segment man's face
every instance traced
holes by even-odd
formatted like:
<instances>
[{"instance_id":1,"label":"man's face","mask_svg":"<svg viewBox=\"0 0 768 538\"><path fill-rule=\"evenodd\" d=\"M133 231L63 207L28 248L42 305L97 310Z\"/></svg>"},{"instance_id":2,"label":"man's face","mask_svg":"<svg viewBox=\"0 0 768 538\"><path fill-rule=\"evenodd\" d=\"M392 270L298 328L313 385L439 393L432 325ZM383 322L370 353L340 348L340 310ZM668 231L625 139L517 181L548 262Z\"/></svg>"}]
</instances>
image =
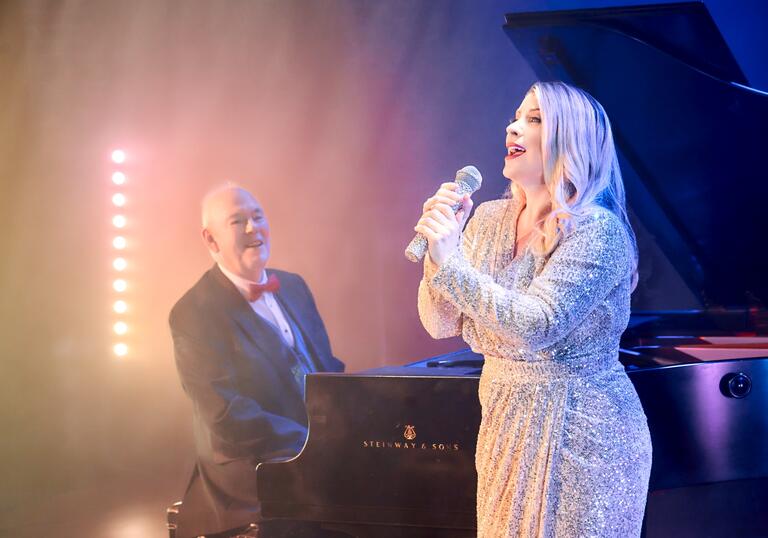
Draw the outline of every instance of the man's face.
<instances>
[{"instance_id":1,"label":"man's face","mask_svg":"<svg viewBox=\"0 0 768 538\"><path fill-rule=\"evenodd\" d=\"M258 282L261 278L270 253L269 225L263 209L257 200L246 190L239 188L229 188L214 194L207 201L204 210L206 217L206 225L203 231L203 237L214 258L228 270L246 279Z\"/></svg>"}]
</instances>

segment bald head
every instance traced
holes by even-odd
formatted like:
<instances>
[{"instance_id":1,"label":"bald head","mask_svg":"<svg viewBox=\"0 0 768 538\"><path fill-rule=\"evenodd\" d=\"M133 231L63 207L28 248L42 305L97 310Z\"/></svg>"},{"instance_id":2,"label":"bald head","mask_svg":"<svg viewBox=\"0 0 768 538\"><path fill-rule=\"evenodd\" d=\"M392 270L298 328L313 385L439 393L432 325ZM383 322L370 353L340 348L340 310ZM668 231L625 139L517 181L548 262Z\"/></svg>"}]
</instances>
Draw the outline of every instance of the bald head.
<instances>
[{"instance_id":1,"label":"bald head","mask_svg":"<svg viewBox=\"0 0 768 538\"><path fill-rule=\"evenodd\" d=\"M211 219L212 215L220 204L229 196L233 196L237 190L250 194L246 189L235 183L228 182L210 189L203 197L201 203L201 219L203 228L207 227Z\"/></svg>"},{"instance_id":2,"label":"bald head","mask_svg":"<svg viewBox=\"0 0 768 538\"><path fill-rule=\"evenodd\" d=\"M258 282L261 278L268 259L270 250L268 222L261 205L250 192L235 184L225 184L210 191L204 196L201 206L203 239L214 260L233 273L246 279Z\"/></svg>"}]
</instances>

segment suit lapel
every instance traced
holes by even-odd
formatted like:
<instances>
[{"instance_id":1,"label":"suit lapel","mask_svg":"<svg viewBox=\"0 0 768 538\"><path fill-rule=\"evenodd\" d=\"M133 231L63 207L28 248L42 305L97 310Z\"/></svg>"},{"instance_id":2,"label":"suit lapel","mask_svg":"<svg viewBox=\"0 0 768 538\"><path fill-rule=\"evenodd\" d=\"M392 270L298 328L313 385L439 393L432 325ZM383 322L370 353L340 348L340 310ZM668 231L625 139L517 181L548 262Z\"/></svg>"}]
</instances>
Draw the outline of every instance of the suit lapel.
<instances>
[{"instance_id":1,"label":"suit lapel","mask_svg":"<svg viewBox=\"0 0 768 538\"><path fill-rule=\"evenodd\" d=\"M256 313L237 288L221 271L215 264L211 271L215 284L221 288L221 297L225 309L233 320L270 361L274 359L277 355L274 351L286 345L279 334L270 326L268 322Z\"/></svg>"},{"instance_id":2,"label":"suit lapel","mask_svg":"<svg viewBox=\"0 0 768 538\"><path fill-rule=\"evenodd\" d=\"M319 363L318 352L318 348L314 340L314 336L310 328L305 326L306 324L305 316L296 300L294 296L293 290L284 288L281 284L281 290L274 294L276 299L285 312L286 315L291 317L294 325L300 330L308 350L312 355L311 359L316 363L317 367L324 366Z\"/></svg>"}]
</instances>

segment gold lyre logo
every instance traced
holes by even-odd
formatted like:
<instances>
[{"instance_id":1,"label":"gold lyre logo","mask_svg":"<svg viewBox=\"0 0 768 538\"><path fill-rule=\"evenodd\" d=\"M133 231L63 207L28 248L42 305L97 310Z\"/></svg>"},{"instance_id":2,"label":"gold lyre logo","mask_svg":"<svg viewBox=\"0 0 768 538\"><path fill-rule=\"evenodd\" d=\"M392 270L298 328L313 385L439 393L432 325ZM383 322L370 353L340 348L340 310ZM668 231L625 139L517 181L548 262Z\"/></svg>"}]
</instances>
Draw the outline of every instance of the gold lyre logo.
<instances>
[{"instance_id":1,"label":"gold lyre logo","mask_svg":"<svg viewBox=\"0 0 768 538\"><path fill-rule=\"evenodd\" d=\"M406 425L405 429L404 434L403 433L405 439L411 441L415 439L416 437L415 426L411 425Z\"/></svg>"}]
</instances>

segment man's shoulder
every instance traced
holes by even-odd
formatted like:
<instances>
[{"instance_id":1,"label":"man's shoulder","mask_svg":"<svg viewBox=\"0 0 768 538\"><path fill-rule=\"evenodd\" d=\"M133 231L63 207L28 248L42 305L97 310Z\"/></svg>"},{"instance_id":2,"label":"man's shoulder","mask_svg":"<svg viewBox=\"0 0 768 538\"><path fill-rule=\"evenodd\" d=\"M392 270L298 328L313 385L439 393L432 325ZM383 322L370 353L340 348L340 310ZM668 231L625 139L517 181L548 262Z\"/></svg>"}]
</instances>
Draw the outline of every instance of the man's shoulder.
<instances>
[{"instance_id":1,"label":"man's shoulder","mask_svg":"<svg viewBox=\"0 0 768 538\"><path fill-rule=\"evenodd\" d=\"M280 279L296 279L303 280L299 274L291 272L284 270L276 268L268 267L266 270L268 274L271 273L275 274Z\"/></svg>"},{"instance_id":2,"label":"man's shoulder","mask_svg":"<svg viewBox=\"0 0 768 538\"><path fill-rule=\"evenodd\" d=\"M267 268L267 273L276 275L280 281L282 287L294 288L299 287L304 288L308 287L304 279L299 274L275 268Z\"/></svg>"},{"instance_id":3,"label":"man's shoulder","mask_svg":"<svg viewBox=\"0 0 768 538\"><path fill-rule=\"evenodd\" d=\"M213 312L213 306L217 301L219 294L224 293L215 282L214 267L205 272L191 288L185 292L182 296L173 306L170 313L169 320L172 326L176 322L193 317L209 314Z\"/></svg>"}]
</instances>

